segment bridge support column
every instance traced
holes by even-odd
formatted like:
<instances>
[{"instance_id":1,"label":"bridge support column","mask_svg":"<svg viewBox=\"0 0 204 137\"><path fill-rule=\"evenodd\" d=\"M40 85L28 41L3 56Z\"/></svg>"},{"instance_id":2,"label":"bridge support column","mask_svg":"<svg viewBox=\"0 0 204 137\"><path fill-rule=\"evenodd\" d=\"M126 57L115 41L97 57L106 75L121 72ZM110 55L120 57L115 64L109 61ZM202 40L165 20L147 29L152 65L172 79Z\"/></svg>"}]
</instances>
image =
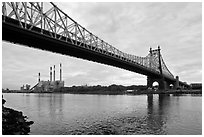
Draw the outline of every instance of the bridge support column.
<instances>
[{"instance_id":1,"label":"bridge support column","mask_svg":"<svg viewBox=\"0 0 204 137\"><path fill-rule=\"evenodd\" d=\"M147 77L147 88L152 88L153 86L154 81L151 77Z\"/></svg>"},{"instance_id":2,"label":"bridge support column","mask_svg":"<svg viewBox=\"0 0 204 137\"><path fill-rule=\"evenodd\" d=\"M176 76L176 82L174 84L174 89L178 89L179 87L179 78L180 77Z\"/></svg>"},{"instance_id":3,"label":"bridge support column","mask_svg":"<svg viewBox=\"0 0 204 137\"><path fill-rule=\"evenodd\" d=\"M167 82L162 78L157 78L147 77L147 86L148 88L152 88L153 87L153 83L156 82L158 82L159 86L159 90L165 90L169 88L169 86L168 82Z\"/></svg>"},{"instance_id":4,"label":"bridge support column","mask_svg":"<svg viewBox=\"0 0 204 137\"><path fill-rule=\"evenodd\" d=\"M164 81L164 90L169 89L170 88L168 82L166 81Z\"/></svg>"}]
</instances>

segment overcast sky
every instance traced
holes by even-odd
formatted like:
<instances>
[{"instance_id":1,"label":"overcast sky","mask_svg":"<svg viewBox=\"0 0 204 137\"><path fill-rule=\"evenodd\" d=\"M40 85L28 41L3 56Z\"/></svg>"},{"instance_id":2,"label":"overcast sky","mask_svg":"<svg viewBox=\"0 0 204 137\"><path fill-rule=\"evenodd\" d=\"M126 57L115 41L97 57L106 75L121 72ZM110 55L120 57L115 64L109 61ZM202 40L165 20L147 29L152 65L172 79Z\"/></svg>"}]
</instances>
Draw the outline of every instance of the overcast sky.
<instances>
[{"instance_id":1,"label":"overcast sky","mask_svg":"<svg viewBox=\"0 0 204 137\"><path fill-rule=\"evenodd\" d=\"M187 83L198 82L202 82L202 3L138 3L133 3L54 3L71 17L91 32L110 44L124 52L139 56L147 56L150 47L155 48L160 45L163 58L168 68L174 76L178 75L181 81L186 81ZM62 63L63 73L63 79L65 82L65 86L82 85L88 84L89 85L109 85L113 84L132 85L146 85L146 76L134 73L126 70L85 60L40 50L27 47L20 45L16 45L2 41L2 88L17 89L24 84L29 84L32 86L36 84L38 80L38 73L41 72L41 80L49 80L49 67L55 65L56 65L56 79L59 79L59 63Z\"/></svg>"}]
</instances>

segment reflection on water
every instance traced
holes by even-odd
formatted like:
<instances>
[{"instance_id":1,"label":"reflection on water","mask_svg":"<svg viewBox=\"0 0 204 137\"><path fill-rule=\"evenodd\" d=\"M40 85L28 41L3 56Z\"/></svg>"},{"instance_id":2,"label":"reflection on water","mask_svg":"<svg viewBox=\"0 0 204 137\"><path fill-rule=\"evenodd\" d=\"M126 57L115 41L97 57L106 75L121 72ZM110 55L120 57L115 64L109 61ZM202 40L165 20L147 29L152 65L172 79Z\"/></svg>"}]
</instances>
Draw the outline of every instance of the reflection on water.
<instances>
[{"instance_id":1,"label":"reflection on water","mask_svg":"<svg viewBox=\"0 0 204 137\"><path fill-rule=\"evenodd\" d=\"M147 98L148 98L147 100L148 108L147 123L147 127L153 131L153 133L155 133L159 132L160 134L162 133L166 133L164 132L162 127L165 125L166 121L163 117L163 108L162 110L163 106L164 96L159 96L159 101L158 101L159 103L158 104L152 101L154 101L153 99L153 95L148 95Z\"/></svg>"},{"instance_id":2,"label":"reflection on water","mask_svg":"<svg viewBox=\"0 0 204 137\"><path fill-rule=\"evenodd\" d=\"M119 95L83 95L61 94L24 94L26 93L10 94L4 94L4 96L7 101L6 106L21 110L32 120L35 122L31 127L31 134L202 134L202 96L180 95L141 95L137 96Z\"/></svg>"}]
</instances>

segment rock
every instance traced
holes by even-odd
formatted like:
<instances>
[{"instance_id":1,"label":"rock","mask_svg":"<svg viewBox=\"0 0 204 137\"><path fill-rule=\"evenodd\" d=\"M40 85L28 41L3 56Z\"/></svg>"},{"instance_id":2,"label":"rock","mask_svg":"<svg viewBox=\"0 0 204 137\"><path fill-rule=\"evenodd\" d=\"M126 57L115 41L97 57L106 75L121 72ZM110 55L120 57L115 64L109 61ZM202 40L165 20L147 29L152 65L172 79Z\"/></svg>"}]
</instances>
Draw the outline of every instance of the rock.
<instances>
[{"instance_id":1,"label":"rock","mask_svg":"<svg viewBox=\"0 0 204 137\"><path fill-rule=\"evenodd\" d=\"M30 131L30 125L31 125L35 122L31 121L27 121L27 117L22 115L24 114L23 113L10 108L7 108L3 106L2 109L2 134L5 135L28 135L28 134ZM4 99L2 100L2 106L6 101ZM4 100L4 103L3 101Z\"/></svg>"},{"instance_id":2,"label":"rock","mask_svg":"<svg viewBox=\"0 0 204 137\"><path fill-rule=\"evenodd\" d=\"M5 99L2 99L2 105L4 105L6 101Z\"/></svg>"}]
</instances>

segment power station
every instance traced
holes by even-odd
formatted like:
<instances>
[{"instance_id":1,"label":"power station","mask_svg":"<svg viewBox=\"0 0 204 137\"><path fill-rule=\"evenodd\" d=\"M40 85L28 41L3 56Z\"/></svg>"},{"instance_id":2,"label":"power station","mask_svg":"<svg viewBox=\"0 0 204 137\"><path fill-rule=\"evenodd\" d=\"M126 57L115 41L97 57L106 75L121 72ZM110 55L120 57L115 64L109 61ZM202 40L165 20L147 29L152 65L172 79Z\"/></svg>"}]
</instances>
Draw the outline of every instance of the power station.
<instances>
[{"instance_id":1,"label":"power station","mask_svg":"<svg viewBox=\"0 0 204 137\"><path fill-rule=\"evenodd\" d=\"M32 92L53 92L53 91L61 88L64 87L64 81L62 81L62 66L60 62L60 68L59 72L60 72L59 74L60 80L55 80L55 64L53 68L53 74L52 71L52 67L50 67L50 80L46 81L40 80L40 73L38 73L38 83L33 87L31 89Z\"/></svg>"}]
</instances>

